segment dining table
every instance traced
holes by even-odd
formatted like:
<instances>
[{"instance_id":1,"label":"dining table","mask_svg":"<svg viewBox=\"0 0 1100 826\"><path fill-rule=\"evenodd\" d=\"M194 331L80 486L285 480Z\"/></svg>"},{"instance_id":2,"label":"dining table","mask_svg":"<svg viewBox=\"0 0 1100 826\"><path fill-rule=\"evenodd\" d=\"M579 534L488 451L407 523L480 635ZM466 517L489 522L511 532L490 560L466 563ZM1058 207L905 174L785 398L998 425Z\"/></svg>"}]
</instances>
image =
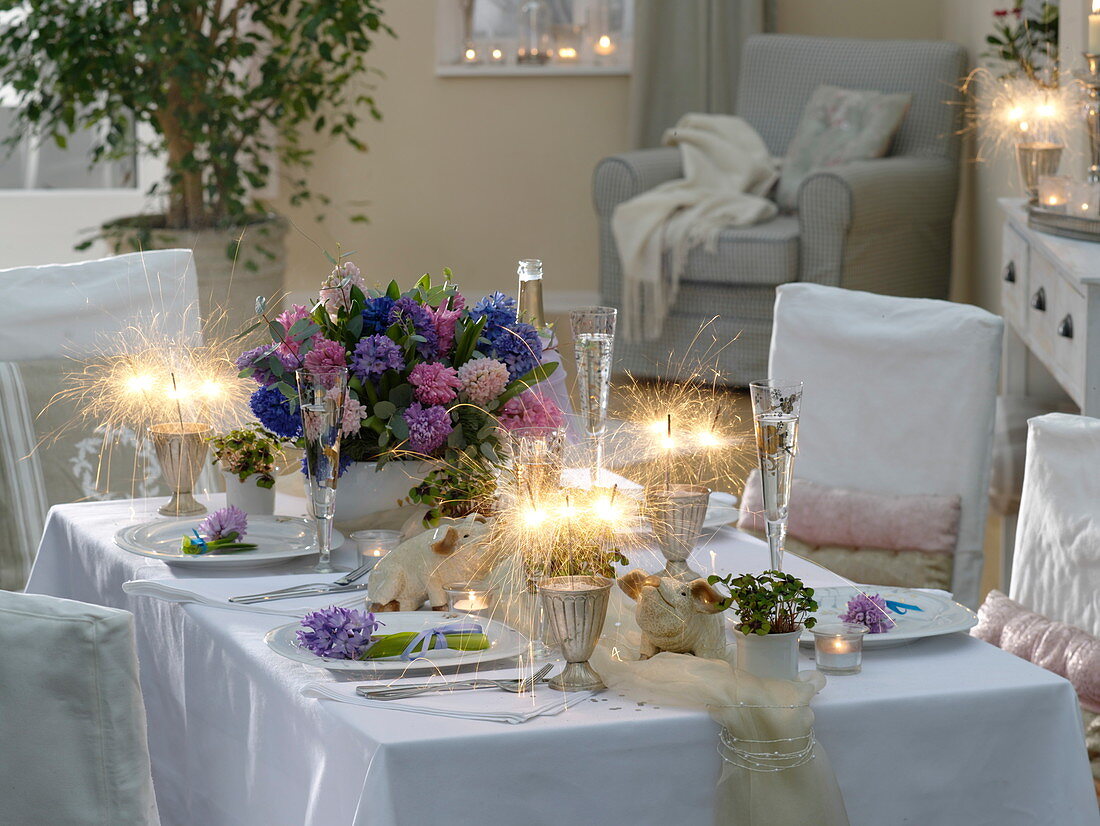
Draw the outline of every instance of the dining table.
<instances>
[{"instance_id":1,"label":"dining table","mask_svg":"<svg viewBox=\"0 0 1100 826\"><path fill-rule=\"evenodd\" d=\"M183 569L124 550L114 540L119 529L153 519L160 499L59 504L50 511L27 590L133 611L155 789L162 822L167 825L362 826L605 824L702 826L714 822L715 788L722 766L718 725L702 710L644 702L614 689L565 699L565 707L517 723L434 715L327 699L307 686L341 686L337 674L280 656L264 638L289 618L217 605L173 602L124 591L128 581L218 579L224 592L301 580L313 562L307 559L272 567L211 572ZM1060 824L1100 825L1075 692L1066 680L960 631L865 652L860 674L830 677L813 702L816 737L829 756L852 825ZM727 525L706 533L689 562L703 573L759 572L769 567L768 545ZM783 568L816 588L846 583L839 576L790 554ZM631 555L632 566L656 571L662 561L654 548ZM490 710L513 695L482 690L475 701ZM278 512L301 513L301 498L279 496ZM356 560L349 544L334 557L348 568ZM532 702L560 697L540 685ZM801 651L800 668L813 669L812 651ZM222 502L215 494L204 499L213 508Z\"/></svg>"}]
</instances>

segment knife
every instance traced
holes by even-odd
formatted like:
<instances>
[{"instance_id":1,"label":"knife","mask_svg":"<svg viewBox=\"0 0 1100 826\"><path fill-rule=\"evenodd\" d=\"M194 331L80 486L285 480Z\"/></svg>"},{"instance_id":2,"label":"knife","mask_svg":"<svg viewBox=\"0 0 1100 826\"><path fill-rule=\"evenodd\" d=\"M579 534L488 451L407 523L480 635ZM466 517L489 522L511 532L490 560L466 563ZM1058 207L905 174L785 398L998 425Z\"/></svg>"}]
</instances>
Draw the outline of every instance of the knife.
<instances>
[{"instance_id":1,"label":"knife","mask_svg":"<svg viewBox=\"0 0 1100 826\"><path fill-rule=\"evenodd\" d=\"M338 595L366 590L369 583L362 582L336 588L327 586L316 588L278 593L260 594L249 596L233 597L228 601L238 604L253 604L270 601L321 595Z\"/></svg>"}]
</instances>

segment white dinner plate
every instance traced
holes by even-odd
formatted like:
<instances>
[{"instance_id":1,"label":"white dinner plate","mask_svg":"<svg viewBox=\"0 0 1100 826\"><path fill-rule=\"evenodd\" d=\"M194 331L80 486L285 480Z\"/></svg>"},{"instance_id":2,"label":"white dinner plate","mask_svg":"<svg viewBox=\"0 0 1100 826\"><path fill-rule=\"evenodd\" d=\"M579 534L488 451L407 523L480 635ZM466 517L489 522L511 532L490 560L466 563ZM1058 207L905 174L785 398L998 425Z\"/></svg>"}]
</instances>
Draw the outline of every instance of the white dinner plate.
<instances>
[{"instance_id":1,"label":"white dinner plate","mask_svg":"<svg viewBox=\"0 0 1100 826\"><path fill-rule=\"evenodd\" d=\"M836 623L845 611L847 603L861 590L869 595L880 594L884 599L918 607L920 611L908 610L903 615L889 611L889 616L897 623L887 631L879 634L864 634L863 645L865 649L902 645L918 639L969 630L977 623L977 616L973 611L955 602L945 594L925 590L872 585L816 587L814 598L820 605L815 615L819 624ZM800 641L803 645L813 645L813 632L803 631Z\"/></svg>"},{"instance_id":2,"label":"white dinner plate","mask_svg":"<svg viewBox=\"0 0 1100 826\"><path fill-rule=\"evenodd\" d=\"M182 539L198 526L204 516L185 518L162 518L124 528L116 533L115 540L119 547L129 552L179 567L219 569L255 568L279 564L296 558L315 554L317 550L315 531L312 521L304 518L285 516L250 516L246 535L243 540L257 545L257 549L233 554L184 555L181 548ZM343 542L343 535L333 530L332 547L337 549Z\"/></svg>"},{"instance_id":3,"label":"white dinner plate","mask_svg":"<svg viewBox=\"0 0 1100 826\"><path fill-rule=\"evenodd\" d=\"M480 666L515 658L527 652L529 644L527 638L512 628L496 620L470 615L433 611L412 612L381 612L374 615L385 624L378 632L384 634L411 631L418 632L435 626L460 622L473 622L481 625L490 643L490 648L476 651L462 651L451 649L430 650L426 656L410 661L394 658L361 661L322 658L301 647L295 633L302 627L298 621L272 629L265 637L265 642L273 651L293 661L341 673L352 674L361 679L378 679L468 671Z\"/></svg>"}]
</instances>

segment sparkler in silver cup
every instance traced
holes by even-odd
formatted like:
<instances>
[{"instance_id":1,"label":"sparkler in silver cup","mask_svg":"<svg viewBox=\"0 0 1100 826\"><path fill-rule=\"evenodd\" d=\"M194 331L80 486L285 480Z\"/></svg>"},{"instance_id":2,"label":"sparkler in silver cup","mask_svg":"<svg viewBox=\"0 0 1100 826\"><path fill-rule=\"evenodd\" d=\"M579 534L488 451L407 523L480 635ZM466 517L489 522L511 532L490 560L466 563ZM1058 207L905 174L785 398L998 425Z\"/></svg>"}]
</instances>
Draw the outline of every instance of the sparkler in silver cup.
<instances>
[{"instance_id":1,"label":"sparkler in silver cup","mask_svg":"<svg viewBox=\"0 0 1100 826\"><path fill-rule=\"evenodd\" d=\"M588 662L601 635L608 607L609 593L614 581L608 578L596 576L564 576L545 578L539 582L539 593L555 637L559 641L566 664L562 672L549 680L548 685L555 690L566 691L599 690L606 687L601 678Z\"/></svg>"},{"instance_id":2,"label":"sparkler in silver cup","mask_svg":"<svg viewBox=\"0 0 1100 826\"><path fill-rule=\"evenodd\" d=\"M305 448L306 482L310 511L315 521L319 554L318 563L314 570L320 574L334 571L330 560L332 528L340 462L339 454L348 375L346 368L340 368L329 372L317 373L300 369L296 374Z\"/></svg>"},{"instance_id":3,"label":"sparkler in silver cup","mask_svg":"<svg viewBox=\"0 0 1100 826\"><path fill-rule=\"evenodd\" d=\"M687 562L701 534L708 507L711 491L704 486L676 484L669 487L647 489L645 493L645 511L667 564L663 576L685 581L692 580L702 576L690 567Z\"/></svg>"},{"instance_id":4,"label":"sparkler in silver cup","mask_svg":"<svg viewBox=\"0 0 1100 826\"><path fill-rule=\"evenodd\" d=\"M163 478L172 492L170 500L158 509L159 514L174 517L191 516L206 513L206 507L193 498L194 483L204 465L208 447L207 440L212 430L209 425L191 422L173 423L151 425L149 429Z\"/></svg>"},{"instance_id":5,"label":"sparkler in silver cup","mask_svg":"<svg viewBox=\"0 0 1100 826\"><path fill-rule=\"evenodd\" d=\"M570 317L573 337L581 411L587 433L593 444L594 484L600 484L600 472L603 465L603 442L609 399L617 309L608 307L584 307L571 310Z\"/></svg>"},{"instance_id":6,"label":"sparkler in silver cup","mask_svg":"<svg viewBox=\"0 0 1100 826\"><path fill-rule=\"evenodd\" d=\"M767 380L751 382L750 387L764 507L764 517L770 552L771 570L782 570L783 553L786 534L790 492L792 483L794 458L797 452L799 416L803 390L802 382Z\"/></svg>"}]
</instances>

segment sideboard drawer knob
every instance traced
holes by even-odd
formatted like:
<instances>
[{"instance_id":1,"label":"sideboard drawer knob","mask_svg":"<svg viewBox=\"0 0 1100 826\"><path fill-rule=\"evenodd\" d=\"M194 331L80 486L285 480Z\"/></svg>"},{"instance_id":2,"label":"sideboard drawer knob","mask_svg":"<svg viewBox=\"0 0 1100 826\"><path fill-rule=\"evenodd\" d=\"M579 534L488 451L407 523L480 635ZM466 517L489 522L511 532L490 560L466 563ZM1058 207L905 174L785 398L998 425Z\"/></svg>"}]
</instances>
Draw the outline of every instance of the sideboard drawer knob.
<instances>
[{"instance_id":1,"label":"sideboard drawer knob","mask_svg":"<svg viewBox=\"0 0 1100 826\"><path fill-rule=\"evenodd\" d=\"M1016 269L1014 261L1010 261L1004 268L1004 281L1010 283L1016 283Z\"/></svg>"},{"instance_id":2,"label":"sideboard drawer knob","mask_svg":"<svg viewBox=\"0 0 1100 826\"><path fill-rule=\"evenodd\" d=\"M1031 302L1031 306L1035 309L1041 311L1046 311L1046 304L1045 289L1041 286L1033 296Z\"/></svg>"},{"instance_id":3,"label":"sideboard drawer knob","mask_svg":"<svg viewBox=\"0 0 1100 826\"><path fill-rule=\"evenodd\" d=\"M1069 339L1073 339L1073 322L1071 314L1067 314L1061 321L1057 330L1058 335Z\"/></svg>"}]
</instances>

